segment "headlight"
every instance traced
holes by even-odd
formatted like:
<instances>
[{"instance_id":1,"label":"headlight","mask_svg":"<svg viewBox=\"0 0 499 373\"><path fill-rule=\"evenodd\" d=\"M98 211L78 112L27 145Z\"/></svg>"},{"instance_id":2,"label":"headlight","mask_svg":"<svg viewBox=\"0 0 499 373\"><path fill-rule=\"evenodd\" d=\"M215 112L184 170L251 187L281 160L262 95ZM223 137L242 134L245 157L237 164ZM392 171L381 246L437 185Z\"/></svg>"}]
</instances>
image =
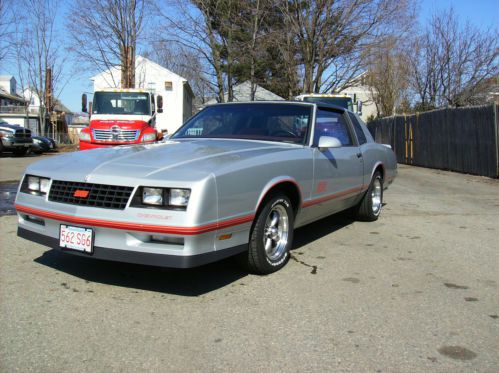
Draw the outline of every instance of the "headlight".
<instances>
[{"instance_id":1,"label":"headlight","mask_svg":"<svg viewBox=\"0 0 499 373\"><path fill-rule=\"evenodd\" d=\"M169 198L169 205L176 206L186 207L188 203L190 195L190 190L188 189L170 189Z\"/></svg>"},{"instance_id":2,"label":"headlight","mask_svg":"<svg viewBox=\"0 0 499 373\"><path fill-rule=\"evenodd\" d=\"M189 189L171 188L149 187L142 186L138 188L132 199L130 207L152 207L164 209L182 210L186 210L190 198L191 190Z\"/></svg>"},{"instance_id":3,"label":"headlight","mask_svg":"<svg viewBox=\"0 0 499 373\"><path fill-rule=\"evenodd\" d=\"M155 141L156 139L156 134L154 133L145 133L143 136L142 141L145 142Z\"/></svg>"},{"instance_id":4,"label":"headlight","mask_svg":"<svg viewBox=\"0 0 499 373\"><path fill-rule=\"evenodd\" d=\"M21 191L27 193L38 195L45 195L49 192L50 186L50 179L48 178L41 177L30 175L26 175L24 179L21 187Z\"/></svg>"},{"instance_id":5,"label":"headlight","mask_svg":"<svg viewBox=\"0 0 499 373\"><path fill-rule=\"evenodd\" d=\"M159 188L143 187L142 190L142 203L148 205L163 205L163 189Z\"/></svg>"},{"instance_id":6,"label":"headlight","mask_svg":"<svg viewBox=\"0 0 499 373\"><path fill-rule=\"evenodd\" d=\"M83 141L89 141L91 140L90 135L91 134L82 131L82 132L79 133L79 139Z\"/></svg>"}]
</instances>

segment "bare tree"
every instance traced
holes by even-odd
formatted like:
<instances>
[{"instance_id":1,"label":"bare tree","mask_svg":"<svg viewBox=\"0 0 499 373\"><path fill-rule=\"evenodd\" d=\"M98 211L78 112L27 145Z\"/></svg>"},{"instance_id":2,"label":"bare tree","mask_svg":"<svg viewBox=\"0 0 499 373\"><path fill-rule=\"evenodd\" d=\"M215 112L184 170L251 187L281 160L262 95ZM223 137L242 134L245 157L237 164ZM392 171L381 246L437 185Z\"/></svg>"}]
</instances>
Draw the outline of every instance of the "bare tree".
<instances>
[{"instance_id":1,"label":"bare tree","mask_svg":"<svg viewBox=\"0 0 499 373\"><path fill-rule=\"evenodd\" d=\"M73 47L70 49L93 69L106 70L120 65L121 75L120 82L114 81L115 77L111 76L112 84L116 86L120 83L123 88L132 88L135 84L135 58L137 45L143 31L144 22L149 14L146 9L146 0L75 0L70 10L67 26L72 36Z\"/></svg>"},{"instance_id":2,"label":"bare tree","mask_svg":"<svg viewBox=\"0 0 499 373\"><path fill-rule=\"evenodd\" d=\"M364 48L376 42L380 35L392 34L397 26L402 24L411 9L409 1L389 0L381 0L377 1L369 0L291 0L281 2L281 10L284 14L289 29L297 43L303 77L303 92L317 92L333 90L339 87L346 88L348 83L365 68L361 58L365 52Z\"/></svg>"},{"instance_id":3,"label":"bare tree","mask_svg":"<svg viewBox=\"0 0 499 373\"><path fill-rule=\"evenodd\" d=\"M39 111L40 132L45 131L47 115L53 110L54 101L63 86L65 58L62 54L61 45L55 26L55 22L59 5L58 0L21 0L16 3L14 11L16 15L16 28L13 46L14 56L18 66L18 75L23 91L29 87L27 106L31 100L30 94L35 96L40 100ZM31 10L26 13L26 9Z\"/></svg>"},{"instance_id":4,"label":"bare tree","mask_svg":"<svg viewBox=\"0 0 499 373\"><path fill-rule=\"evenodd\" d=\"M152 43L152 48L144 54L151 59L175 73L185 78L189 83L196 97L199 98L201 103L204 104L212 93L201 59L194 50L178 45L162 41Z\"/></svg>"},{"instance_id":5,"label":"bare tree","mask_svg":"<svg viewBox=\"0 0 499 373\"><path fill-rule=\"evenodd\" d=\"M377 44L374 49L368 53L367 74L367 86L369 87L372 100L376 106L378 117L394 115L401 105L403 101L407 99L407 92L409 84L409 59L407 53L407 47L404 43L403 38L397 37L390 37L385 39L382 43Z\"/></svg>"},{"instance_id":6,"label":"bare tree","mask_svg":"<svg viewBox=\"0 0 499 373\"><path fill-rule=\"evenodd\" d=\"M413 53L410 59L411 63L411 85L417 95L420 108L425 109L443 106L462 106L471 102L472 98L481 88L485 81L499 74L498 60L499 56L498 35L497 30L482 30L468 23L460 24L453 10L451 9L434 15L425 31L415 41L412 49Z\"/></svg>"},{"instance_id":7,"label":"bare tree","mask_svg":"<svg viewBox=\"0 0 499 373\"><path fill-rule=\"evenodd\" d=\"M224 92L226 87L224 70L223 53L232 52L231 40L224 39L218 29L224 19L223 15L231 4L231 0L218 1L208 0L195 0L185 1L175 0L167 7L162 8L158 7L157 12L160 16L162 25L161 32L164 37L158 38L160 42L176 45L190 50L202 60L203 76L206 76L210 89L216 96L218 101L225 102ZM224 49L224 44L230 46Z\"/></svg>"},{"instance_id":8,"label":"bare tree","mask_svg":"<svg viewBox=\"0 0 499 373\"><path fill-rule=\"evenodd\" d=\"M12 12L12 4L10 0L0 0L0 65L5 58L6 58L9 51L11 51L12 44L12 40L14 36L15 24L15 18Z\"/></svg>"}]
</instances>

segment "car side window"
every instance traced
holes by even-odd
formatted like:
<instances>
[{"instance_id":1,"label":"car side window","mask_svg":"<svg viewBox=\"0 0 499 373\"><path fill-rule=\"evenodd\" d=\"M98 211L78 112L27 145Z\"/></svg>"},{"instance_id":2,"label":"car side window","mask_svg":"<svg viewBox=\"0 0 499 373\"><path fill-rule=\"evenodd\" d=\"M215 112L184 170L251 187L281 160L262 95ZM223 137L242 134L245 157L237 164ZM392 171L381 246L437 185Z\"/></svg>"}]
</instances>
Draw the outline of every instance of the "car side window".
<instances>
[{"instance_id":1,"label":"car side window","mask_svg":"<svg viewBox=\"0 0 499 373\"><path fill-rule=\"evenodd\" d=\"M353 113L348 113L351 120L360 145L361 145L367 142L367 139L357 118Z\"/></svg>"},{"instance_id":2,"label":"car side window","mask_svg":"<svg viewBox=\"0 0 499 373\"><path fill-rule=\"evenodd\" d=\"M316 115L316 121L314 133L314 144L317 145L320 137L325 136L335 137L341 142L342 146L349 146L353 145L352 139L349 131L348 126L343 116L340 112L318 109Z\"/></svg>"}]
</instances>

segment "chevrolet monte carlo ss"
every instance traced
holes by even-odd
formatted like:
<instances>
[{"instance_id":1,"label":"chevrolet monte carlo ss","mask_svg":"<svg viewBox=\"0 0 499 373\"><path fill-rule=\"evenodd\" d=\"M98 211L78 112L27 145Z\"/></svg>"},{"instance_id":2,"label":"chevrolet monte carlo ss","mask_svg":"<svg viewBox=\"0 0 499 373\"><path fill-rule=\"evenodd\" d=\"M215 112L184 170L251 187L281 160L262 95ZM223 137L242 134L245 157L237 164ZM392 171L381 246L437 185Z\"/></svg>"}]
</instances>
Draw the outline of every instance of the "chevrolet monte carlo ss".
<instances>
[{"instance_id":1,"label":"chevrolet monte carlo ss","mask_svg":"<svg viewBox=\"0 0 499 373\"><path fill-rule=\"evenodd\" d=\"M376 143L359 117L345 109L318 103L279 102L220 104L207 107L192 118L168 140L162 143L101 149L71 153L40 161L28 167L20 185L16 200L18 236L68 253L102 259L159 266L186 268L200 265L238 254L251 272L267 274L282 268L289 259L294 229L349 208L360 220L373 221L379 218L383 202L383 191L393 180L397 171L396 159L390 148Z\"/></svg>"}]
</instances>

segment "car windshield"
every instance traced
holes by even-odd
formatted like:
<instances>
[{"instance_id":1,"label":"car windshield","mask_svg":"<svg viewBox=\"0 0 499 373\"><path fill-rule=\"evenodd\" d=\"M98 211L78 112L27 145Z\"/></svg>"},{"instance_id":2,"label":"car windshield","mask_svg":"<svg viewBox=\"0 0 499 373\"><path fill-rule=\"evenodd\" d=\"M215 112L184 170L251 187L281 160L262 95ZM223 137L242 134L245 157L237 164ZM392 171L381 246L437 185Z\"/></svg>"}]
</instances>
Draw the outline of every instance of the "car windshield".
<instances>
[{"instance_id":1,"label":"car windshield","mask_svg":"<svg viewBox=\"0 0 499 373\"><path fill-rule=\"evenodd\" d=\"M208 106L190 120L174 134L171 138L232 138L286 142L304 144L306 140L312 112L312 107L307 105L256 103L247 103L243 104L232 104Z\"/></svg>"},{"instance_id":2,"label":"car windshield","mask_svg":"<svg viewBox=\"0 0 499 373\"><path fill-rule=\"evenodd\" d=\"M305 102L309 102L320 103L330 104L342 107L351 111L353 111L353 107L352 100L350 97L329 97L313 96L309 96L311 97L306 97L303 99Z\"/></svg>"},{"instance_id":3,"label":"car windshield","mask_svg":"<svg viewBox=\"0 0 499 373\"><path fill-rule=\"evenodd\" d=\"M134 92L95 92L93 100L92 114L111 114L134 115L149 115L151 114L150 110L149 95L148 93Z\"/></svg>"}]
</instances>

